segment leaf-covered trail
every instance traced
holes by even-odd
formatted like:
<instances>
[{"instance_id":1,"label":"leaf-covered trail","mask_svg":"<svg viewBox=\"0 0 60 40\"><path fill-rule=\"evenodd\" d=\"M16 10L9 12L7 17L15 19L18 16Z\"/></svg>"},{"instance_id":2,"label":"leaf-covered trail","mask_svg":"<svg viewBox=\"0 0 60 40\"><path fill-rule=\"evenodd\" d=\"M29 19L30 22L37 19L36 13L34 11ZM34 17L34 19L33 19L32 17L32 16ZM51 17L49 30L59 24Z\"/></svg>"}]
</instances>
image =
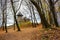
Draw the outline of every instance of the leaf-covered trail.
<instances>
[{"instance_id":1,"label":"leaf-covered trail","mask_svg":"<svg viewBox=\"0 0 60 40\"><path fill-rule=\"evenodd\" d=\"M36 37L40 35L40 34L39 30L43 28L42 27L41 25L35 28L25 28L21 29L21 32L18 32L11 29L8 30L8 33L7 33L0 31L0 40L40 40Z\"/></svg>"}]
</instances>

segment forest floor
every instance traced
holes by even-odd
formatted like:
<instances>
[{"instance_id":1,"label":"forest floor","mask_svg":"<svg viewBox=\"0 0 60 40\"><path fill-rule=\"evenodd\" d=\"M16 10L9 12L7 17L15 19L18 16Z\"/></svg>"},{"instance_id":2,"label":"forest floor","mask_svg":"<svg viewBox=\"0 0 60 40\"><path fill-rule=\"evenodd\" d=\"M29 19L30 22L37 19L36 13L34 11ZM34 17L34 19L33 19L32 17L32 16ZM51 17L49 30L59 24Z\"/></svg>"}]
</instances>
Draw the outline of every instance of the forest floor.
<instances>
[{"instance_id":1,"label":"forest floor","mask_svg":"<svg viewBox=\"0 0 60 40\"><path fill-rule=\"evenodd\" d=\"M15 30L15 31L12 29L8 29L8 33L5 33L5 31L0 30L0 40L60 40L60 28L56 29L58 28L55 29L54 27L54 29L46 30L42 28L42 25L39 25L35 28L32 27L28 28L21 28L21 31L19 32Z\"/></svg>"}]
</instances>

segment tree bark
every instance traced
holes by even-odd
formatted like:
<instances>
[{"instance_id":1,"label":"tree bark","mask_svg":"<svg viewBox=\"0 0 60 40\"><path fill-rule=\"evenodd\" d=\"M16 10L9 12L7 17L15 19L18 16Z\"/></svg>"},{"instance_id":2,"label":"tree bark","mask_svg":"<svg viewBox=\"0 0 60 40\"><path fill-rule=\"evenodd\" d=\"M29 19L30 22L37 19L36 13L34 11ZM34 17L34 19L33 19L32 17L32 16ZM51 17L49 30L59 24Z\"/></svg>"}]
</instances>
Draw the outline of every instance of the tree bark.
<instances>
[{"instance_id":1,"label":"tree bark","mask_svg":"<svg viewBox=\"0 0 60 40\"><path fill-rule=\"evenodd\" d=\"M50 26L45 18L44 14L42 14L41 8L39 6L35 1L31 0L31 1L34 5L39 13L41 20L42 25L43 23L44 28L46 28L50 27Z\"/></svg>"},{"instance_id":2,"label":"tree bark","mask_svg":"<svg viewBox=\"0 0 60 40\"><path fill-rule=\"evenodd\" d=\"M52 0L48 0L50 6L50 10L52 13L55 25L57 26L55 27L59 27L58 24L57 19L57 15L56 17L55 11L54 2Z\"/></svg>"},{"instance_id":3,"label":"tree bark","mask_svg":"<svg viewBox=\"0 0 60 40\"><path fill-rule=\"evenodd\" d=\"M14 19L16 23L18 31L20 31L20 28L17 21L15 9L13 5L13 0L11 0L11 3L14 14Z\"/></svg>"}]
</instances>

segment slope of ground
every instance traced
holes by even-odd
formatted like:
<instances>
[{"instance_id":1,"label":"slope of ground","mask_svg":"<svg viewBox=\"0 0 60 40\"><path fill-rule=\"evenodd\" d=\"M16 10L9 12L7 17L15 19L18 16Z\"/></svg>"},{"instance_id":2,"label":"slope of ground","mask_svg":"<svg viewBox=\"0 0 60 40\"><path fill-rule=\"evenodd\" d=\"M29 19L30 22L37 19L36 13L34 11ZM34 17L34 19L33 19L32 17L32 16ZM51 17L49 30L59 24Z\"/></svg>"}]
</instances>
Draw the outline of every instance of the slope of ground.
<instances>
[{"instance_id":1,"label":"slope of ground","mask_svg":"<svg viewBox=\"0 0 60 40\"><path fill-rule=\"evenodd\" d=\"M55 28L47 30L46 29L42 29L42 26L40 24L39 26L35 28L29 27L31 28L21 28L21 31L19 32L15 31L17 30L14 31L13 29L9 29L7 34L6 32L5 34L5 31L0 31L0 40L60 40L60 28Z\"/></svg>"},{"instance_id":2,"label":"slope of ground","mask_svg":"<svg viewBox=\"0 0 60 40\"><path fill-rule=\"evenodd\" d=\"M6 33L2 31L0 31L0 40L35 40L33 38L37 37L35 36L38 35L39 31L38 33L39 29L41 29L41 25L40 27L32 28L33 27L29 28L25 28L21 29L21 32L17 32L15 29L15 31L11 29L8 29L8 33ZM37 38L35 39L37 40Z\"/></svg>"},{"instance_id":3,"label":"slope of ground","mask_svg":"<svg viewBox=\"0 0 60 40\"><path fill-rule=\"evenodd\" d=\"M53 29L45 30L44 30L40 36L41 40L60 40L60 28L51 28Z\"/></svg>"}]
</instances>

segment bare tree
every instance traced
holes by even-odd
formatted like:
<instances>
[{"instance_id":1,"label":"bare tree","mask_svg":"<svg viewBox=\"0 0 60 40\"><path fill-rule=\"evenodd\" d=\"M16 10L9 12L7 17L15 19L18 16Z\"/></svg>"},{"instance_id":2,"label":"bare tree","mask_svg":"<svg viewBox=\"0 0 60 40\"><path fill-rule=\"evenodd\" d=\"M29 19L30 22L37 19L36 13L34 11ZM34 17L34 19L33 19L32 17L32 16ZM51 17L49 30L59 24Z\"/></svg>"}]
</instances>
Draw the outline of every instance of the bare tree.
<instances>
[{"instance_id":1,"label":"bare tree","mask_svg":"<svg viewBox=\"0 0 60 40\"><path fill-rule=\"evenodd\" d=\"M56 0L54 3L52 0L48 0L50 7L50 11L52 12L55 25L57 26L55 27L58 27L57 16L56 17L55 7L55 3L59 0Z\"/></svg>"},{"instance_id":2,"label":"bare tree","mask_svg":"<svg viewBox=\"0 0 60 40\"><path fill-rule=\"evenodd\" d=\"M2 23L3 31L5 28L7 34L7 12L6 14L7 10L7 0L4 1L4 4L2 4L3 2L3 0L1 0L1 5L2 9L1 7L2 11L3 18L2 21L3 19Z\"/></svg>"},{"instance_id":3,"label":"bare tree","mask_svg":"<svg viewBox=\"0 0 60 40\"><path fill-rule=\"evenodd\" d=\"M18 31L20 31L20 29L19 25L17 21L15 9L13 2L13 0L9 0L11 1L12 8L14 13L14 19L16 23Z\"/></svg>"},{"instance_id":4,"label":"bare tree","mask_svg":"<svg viewBox=\"0 0 60 40\"><path fill-rule=\"evenodd\" d=\"M32 10L34 18L34 27L36 27L37 23L36 17L34 12L34 8L32 4L31 7L32 5Z\"/></svg>"},{"instance_id":5,"label":"bare tree","mask_svg":"<svg viewBox=\"0 0 60 40\"><path fill-rule=\"evenodd\" d=\"M46 27L45 28L51 27L50 26L46 19L45 20L44 11L43 14L40 7L34 0L30 0L36 8L39 13L41 19L41 23L44 24L42 25Z\"/></svg>"},{"instance_id":6,"label":"bare tree","mask_svg":"<svg viewBox=\"0 0 60 40\"><path fill-rule=\"evenodd\" d=\"M32 7L30 1L29 4L25 1L27 6L28 6L29 12L30 10L31 16L32 25L34 28L33 18L32 14L33 16L32 11L32 9L31 11Z\"/></svg>"},{"instance_id":7,"label":"bare tree","mask_svg":"<svg viewBox=\"0 0 60 40\"><path fill-rule=\"evenodd\" d=\"M1 1L1 7L3 18L2 25L4 31L4 11L2 7L3 7L2 4L2 0Z\"/></svg>"}]
</instances>

